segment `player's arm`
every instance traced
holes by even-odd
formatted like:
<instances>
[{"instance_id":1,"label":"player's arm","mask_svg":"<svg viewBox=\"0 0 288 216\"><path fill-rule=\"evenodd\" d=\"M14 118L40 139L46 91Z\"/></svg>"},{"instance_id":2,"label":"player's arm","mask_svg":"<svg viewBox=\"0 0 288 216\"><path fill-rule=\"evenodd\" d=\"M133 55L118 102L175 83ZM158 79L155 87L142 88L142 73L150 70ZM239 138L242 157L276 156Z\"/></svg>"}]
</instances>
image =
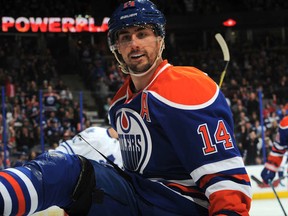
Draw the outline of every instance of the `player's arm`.
<instances>
[{"instance_id":1,"label":"player's arm","mask_svg":"<svg viewBox=\"0 0 288 216\"><path fill-rule=\"evenodd\" d=\"M233 131L228 122L221 119L216 120L216 124L206 120L199 122L196 121L203 118L203 114L199 111L199 116L194 116L190 119L194 124L183 128L187 128L187 131L182 131L184 137L177 137L177 147L175 144L175 153L178 154L187 170L191 170L190 174L195 182L203 191L209 202L209 215L235 215L248 216L251 203L251 198L252 194L250 180L244 165L243 160L237 148L237 146L233 137ZM181 127L181 125L175 125L174 130ZM185 120L189 121L189 116L186 116ZM173 128L172 122L168 127ZM184 119L181 123L185 124ZM169 133L174 134L170 130ZM184 148L186 152L182 152Z\"/></svg>"},{"instance_id":2,"label":"player's arm","mask_svg":"<svg viewBox=\"0 0 288 216\"><path fill-rule=\"evenodd\" d=\"M193 72L198 79L191 86L191 79L186 82L182 78L180 84L174 79L171 85L174 86L178 84L178 87L166 89L168 94L163 93L163 97L172 102L165 106L165 109L161 109L158 102L154 104L154 98L150 96L149 106L154 112L158 111L164 118L158 120L168 137L174 148L175 153L198 187L202 190L209 202L209 215L238 215L247 216L251 205L251 198L252 194L250 180L245 168L244 164L233 135L234 131L234 124L230 109L223 94L219 90L216 84L200 71L194 70ZM154 97L164 103L168 103L160 97ZM180 77L182 73L177 73ZM189 76L190 72L185 75ZM193 97L190 96L193 92Z\"/></svg>"},{"instance_id":3,"label":"player's arm","mask_svg":"<svg viewBox=\"0 0 288 216\"><path fill-rule=\"evenodd\" d=\"M274 173L277 172L283 159L283 157L286 151L287 151L287 147L286 146L282 146L276 141L274 141L271 152L270 153L265 164L265 169L274 172Z\"/></svg>"},{"instance_id":4,"label":"player's arm","mask_svg":"<svg viewBox=\"0 0 288 216\"><path fill-rule=\"evenodd\" d=\"M91 147L79 137L82 136L87 137L92 144L94 145L95 142L96 141L91 138L94 134L92 128L88 128L73 137L72 139L61 142L59 145L55 150L60 151L64 153L71 154L77 154L86 157L87 154L91 151ZM87 133L88 129L92 131L92 135Z\"/></svg>"},{"instance_id":5,"label":"player's arm","mask_svg":"<svg viewBox=\"0 0 288 216\"><path fill-rule=\"evenodd\" d=\"M55 205L65 209L68 212L74 208L74 198L77 203L79 197L73 197L75 193L78 196L79 188L83 190L83 178L83 173L87 173L87 167L78 156L65 154L56 151L54 152L45 153L21 167L12 168L6 169L0 172L0 215L29 215L35 212L43 210ZM85 185L89 187L89 181L85 180Z\"/></svg>"}]
</instances>

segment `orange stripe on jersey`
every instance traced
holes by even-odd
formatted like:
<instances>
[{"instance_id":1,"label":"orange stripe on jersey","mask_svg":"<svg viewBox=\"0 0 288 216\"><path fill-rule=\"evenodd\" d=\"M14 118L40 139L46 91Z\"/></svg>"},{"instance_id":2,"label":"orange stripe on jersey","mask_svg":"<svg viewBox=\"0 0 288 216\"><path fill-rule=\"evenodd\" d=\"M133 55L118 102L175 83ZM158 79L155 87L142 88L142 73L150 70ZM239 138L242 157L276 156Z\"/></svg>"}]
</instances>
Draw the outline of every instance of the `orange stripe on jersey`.
<instances>
[{"instance_id":1,"label":"orange stripe on jersey","mask_svg":"<svg viewBox=\"0 0 288 216\"><path fill-rule=\"evenodd\" d=\"M210 195L209 200L210 200L209 215L213 215L219 211L222 210L230 210L235 212L242 216L249 216L249 210L251 206L250 201L251 200L249 197L242 193L231 190L224 190L220 191L217 191ZM248 206L245 204L249 203Z\"/></svg>"},{"instance_id":2,"label":"orange stripe on jersey","mask_svg":"<svg viewBox=\"0 0 288 216\"><path fill-rule=\"evenodd\" d=\"M284 153L288 150L284 149L280 150L275 148L277 147L273 146L272 147L272 151L276 153L284 155Z\"/></svg>"},{"instance_id":3,"label":"orange stripe on jersey","mask_svg":"<svg viewBox=\"0 0 288 216\"><path fill-rule=\"evenodd\" d=\"M280 122L280 127L288 127L288 116L285 116Z\"/></svg>"},{"instance_id":4,"label":"orange stripe on jersey","mask_svg":"<svg viewBox=\"0 0 288 216\"><path fill-rule=\"evenodd\" d=\"M150 84L147 89L149 91L153 91L168 100L172 102L184 105L200 105L210 100L215 94L217 90L217 84L208 76L203 72L193 67L170 66L163 71L156 75L153 80Z\"/></svg>"},{"instance_id":5,"label":"orange stripe on jersey","mask_svg":"<svg viewBox=\"0 0 288 216\"><path fill-rule=\"evenodd\" d=\"M190 187L188 186L181 185L177 183L166 183L165 185L170 188L176 190L180 191L181 194L188 195L193 197L197 197L203 199L207 199L207 197L203 193L196 189L191 186Z\"/></svg>"},{"instance_id":6,"label":"orange stripe on jersey","mask_svg":"<svg viewBox=\"0 0 288 216\"><path fill-rule=\"evenodd\" d=\"M268 157L267 163L268 162L276 166L277 167L279 167L282 161L283 157L284 156L274 156L270 154Z\"/></svg>"},{"instance_id":7,"label":"orange stripe on jersey","mask_svg":"<svg viewBox=\"0 0 288 216\"><path fill-rule=\"evenodd\" d=\"M205 186L212 178L220 176L225 176L225 174L214 174L212 175L208 175L204 176L201 180L200 185L201 188ZM248 175L244 174L237 174L233 175L234 178L240 180L245 180L246 182L250 182L250 179Z\"/></svg>"},{"instance_id":8,"label":"orange stripe on jersey","mask_svg":"<svg viewBox=\"0 0 288 216\"><path fill-rule=\"evenodd\" d=\"M0 177L1 176L7 180L10 183L14 190L16 194L18 202L18 213L15 215L23 215L25 212L26 204L23 192L19 184L13 177L6 173L0 173Z\"/></svg>"},{"instance_id":9,"label":"orange stripe on jersey","mask_svg":"<svg viewBox=\"0 0 288 216\"><path fill-rule=\"evenodd\" d=\"M182 191L187 193L191 192L190 193L192 192L194 193L196 192L200 192L196 190L195 189L184 186L176 183L167 183L166 186L170 187L174 187L178 188Z\"/></svg>"}]
</instances>

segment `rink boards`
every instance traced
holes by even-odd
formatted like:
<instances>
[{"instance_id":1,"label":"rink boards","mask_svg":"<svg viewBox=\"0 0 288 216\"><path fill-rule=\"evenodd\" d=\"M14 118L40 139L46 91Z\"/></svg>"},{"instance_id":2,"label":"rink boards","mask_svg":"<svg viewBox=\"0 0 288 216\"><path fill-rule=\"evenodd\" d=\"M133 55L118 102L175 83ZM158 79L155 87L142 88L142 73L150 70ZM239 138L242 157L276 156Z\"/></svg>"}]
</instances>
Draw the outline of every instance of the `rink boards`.
<instances>
[{"instance_id":1,"label":"rink boards","mask_svg":"<svg viewBox=\"0 0 288 216\"><path fill-rule=\"evenodd\" d=\"M258 185L255 180L251 179L252 188L253 196L253 200L260 199L267 199L276 198L271 186L267 185ZM288 198L288 190L287 177L279 181L277 173L276 176L274 180L274 186L275 190L280 198ZM250 177L253 175L260 180L262 180L261 177L261 172L264 166L262 165L256 165L254 166L247 166L247 171Z\"/></svg>"}]
</instances>

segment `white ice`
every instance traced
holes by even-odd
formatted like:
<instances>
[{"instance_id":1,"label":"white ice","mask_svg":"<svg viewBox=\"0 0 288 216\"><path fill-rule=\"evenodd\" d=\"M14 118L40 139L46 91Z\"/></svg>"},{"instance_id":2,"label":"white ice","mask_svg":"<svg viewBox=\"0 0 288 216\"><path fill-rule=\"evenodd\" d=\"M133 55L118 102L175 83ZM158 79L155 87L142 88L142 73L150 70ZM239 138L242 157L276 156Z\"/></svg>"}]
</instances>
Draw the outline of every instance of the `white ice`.
<instances>
[{"instance_id":1,"label":"white ice","mask_svg":"<svg viewBox=\"0 0 288 216\"><path fill-rule=\"evenodd\" d=\"M250 212L250 216L284 216L288 214L288 198L280 198L280 201L284 209L284 211L282 209L277 199L276 198L274 199L268 199L252 200L252 203Z\"/></svg>"},{"instance_id":2,"label":"white ice","mask_svg":"<svg viewBox=\"0 0 288 216\"><path fill-rule=\"evenodd\" d=\"M274 199L269 199L253 200L252 203L250 212L250 216L285 216L285 213L288 214L288 198L280 198L280 201L284 209L284 211L282 210L280 205L276 198ZM34 214L32 215L35 216L65 216L64 211L56 207L51 207L51 208L45 211Z\"/></svg>"}]
</instances>

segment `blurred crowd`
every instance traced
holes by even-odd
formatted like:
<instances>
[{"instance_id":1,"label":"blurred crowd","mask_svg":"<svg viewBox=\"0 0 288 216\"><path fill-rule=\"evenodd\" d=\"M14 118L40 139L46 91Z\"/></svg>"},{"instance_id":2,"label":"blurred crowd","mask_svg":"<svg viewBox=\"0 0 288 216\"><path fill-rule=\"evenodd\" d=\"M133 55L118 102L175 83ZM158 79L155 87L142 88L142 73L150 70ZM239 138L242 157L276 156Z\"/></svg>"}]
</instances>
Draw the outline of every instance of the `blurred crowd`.
<instances>
[{"instance_id":1,"label":"blurred crowd","mask_svg":"<svg viewBox=\"0 0 288 216\"><path fill-rule=\"evenodd\" d=\"M127 1L125 0L96 0L98 1L88 0L79 1L77 0L66 0L62 1L52 0L48 1L40 0L29 0L25 1L17 0L10 1L0 0L0 14L7 15L14 17L23 16L38 16L43 17L48 16L52 17L61 15L63 17L68 16L72 16L80 14L88 14L94 17L103 18L103 16L110 16L119 3ZM191 13L202 14L214 14L247 11L267 11L288 9L288 2L285 0L236 0L232 1L228 0L205 0L152 0L165 14L166 16L175 15L183 15Z\"/></svg>"},{"instance_id":2,"label":"blurred crowd","mask_svg":"<svg viewBox=\"0 0 288 216\"><path fill-rule=\"evenodd\" d=\"M0 86L5 89L6 135L7 139L6 166L16 166L27 160L32 159L41 152L40 140L44 137L45 149L55 148L62 141L70 138L81 130L92 125L85 113L80 121L80 104L75 99L71 86L67 86L60 76L64 65L72 65L70 73L79 73L86 88L94 94L97 105L98 118L105 118L111 99L125 78L108 49L105 34L100 35L92 44L89 35L69 36L68 54L65 60L57 50L63 49L61 42L54 46L47 46L47 40L52 40L41 36L23 37L16 35L0 35ZM269 152L276 134L279 122L288 112L288 99L285 95L288 91L288 45L270 38L273 43L267 44L267 38L255 38L253 42L230 44L231 59L225 79L221 88L225 95L233 113L235 125L235 137L246 165L261 164ZM219 8L216 0L196 1L198 0L168 1L172 4L157 0L156 2L165 13L181 13L188 9L194 12L203 13L211 11L220 12L231 10L266 10L272 7L277 10L277 7L288 8L287 1L281 0L274 1L268 0L245 0L241 7L233 8L240 2L235 0L232 6L227 0L224 7ZM206 50L192 50L188 52L167 40L164 54L171 63L177 65L192 65L201 69L218 82L220 74L224 67L219 60L222 54L218 46L208 46ZM63 2L57 1L44 1L40 4L35 0L21 2L22 6L21 15L68 15L95 11L95 1L75 1L71 0ZM0 0L0 14L18 16L18 1L5 2ZM4 168L3 117L0 113L0 168ZM107 8L101 13L110 13L109 7L114 6L118 1L106 1ZM40 104L44 105L40 120ZM61 38L53 37L53 41L62 40ZM260 102L263 108L260 114ZM1 101L1 112L4 105ZM42 127L44 134L40 133Z\"/></svg>"}]
</instances>

